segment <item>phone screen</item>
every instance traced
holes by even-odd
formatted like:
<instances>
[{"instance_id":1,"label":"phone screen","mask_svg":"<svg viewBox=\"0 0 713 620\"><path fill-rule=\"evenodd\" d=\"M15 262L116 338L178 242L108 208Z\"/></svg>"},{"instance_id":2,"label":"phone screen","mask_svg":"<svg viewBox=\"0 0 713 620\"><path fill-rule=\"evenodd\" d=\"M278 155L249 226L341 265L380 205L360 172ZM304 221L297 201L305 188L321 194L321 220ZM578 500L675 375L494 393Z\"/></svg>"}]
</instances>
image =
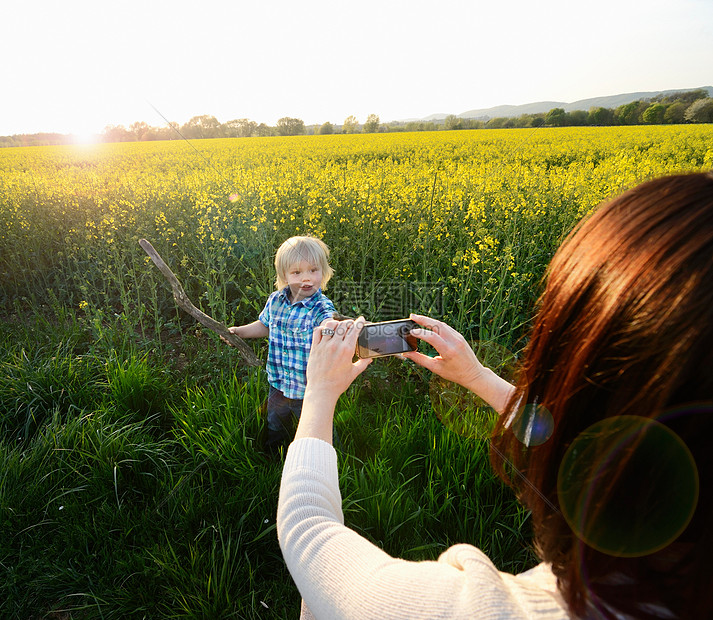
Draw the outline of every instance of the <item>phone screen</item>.
<instances>
[{"instance_id":1,"label":"phone screen","mask_svg":"<svg viewBox=\"0 0 713 620\"><path fill-rule=\"evenodd\" d=\"M408 319L366 324L359 335L357 343L357 353L360 358L372 358L398 354L417 350L418 339L410 333L412 328L418 327L417 323Z\"/></svg>"}]
</instances>

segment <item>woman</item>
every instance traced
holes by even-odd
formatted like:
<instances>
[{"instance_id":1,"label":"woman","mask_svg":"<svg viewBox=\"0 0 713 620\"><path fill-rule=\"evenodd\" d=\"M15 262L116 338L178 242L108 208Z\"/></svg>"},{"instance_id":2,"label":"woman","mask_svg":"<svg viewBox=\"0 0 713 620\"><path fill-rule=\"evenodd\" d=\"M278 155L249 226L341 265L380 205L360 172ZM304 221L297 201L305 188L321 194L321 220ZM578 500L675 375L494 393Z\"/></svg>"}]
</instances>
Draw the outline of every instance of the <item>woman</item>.
<instances>
[{"instance_id":1,"label":"woman","mask_svg":"<svg viewBox=\"0 0 713 620\"><path fill-rule=\"evenodd\" d=\"M500 572L480 550L465 544L451 547L435 562L409 562L391 557L343 525L335 451L331 447L332 417L338 397L366 367L370 360L351 361L361 322L322 325L336 333L316 331L307 372L307 388L301 421L285 462L278 511L278 533L285 560L309 610L316 618L707 618L713 615L713 589L710 585L713 461L706 452L713 432L713 174L692 174L668 177L644 183L600 207L570 234L551 262L516 388L482 366L462 336L441 322L419 316L411 317L425 328L412 332L438 350L435 359L419 353L404 354L411 360L474 391L501 413L491 444L492 465L532 513L535 548L542 562L536 568L516 576ZM542 441L530 442L518 429L537 425L539 412L552 424Z\"/></svg>"}]
</instances>

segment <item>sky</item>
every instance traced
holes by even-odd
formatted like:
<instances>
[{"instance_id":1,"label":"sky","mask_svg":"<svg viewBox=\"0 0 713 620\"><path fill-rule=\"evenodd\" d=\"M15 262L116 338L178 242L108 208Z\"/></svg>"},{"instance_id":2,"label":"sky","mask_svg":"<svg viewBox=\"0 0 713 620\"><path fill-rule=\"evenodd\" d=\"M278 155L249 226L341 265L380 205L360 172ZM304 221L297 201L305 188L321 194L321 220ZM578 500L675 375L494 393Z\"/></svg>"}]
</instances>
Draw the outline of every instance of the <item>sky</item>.
<instances>
[{"instance_id":1,"label":"sky","mask_svg":"<svg viewBox=\"0 0 713 620\"><path fill-rule=\"evenodd\" d=\"M351 114L363 123L369 114L377 114L382 122L462 112L499 105L549 101L570 102L591 97L713 85L713 0L601 0L579 4L566 0L490 0L362 0L358 2L335 0L122 0L10 0L0 5L0 90L0 135L43 132L89 134L102 131L105 127L143 121L158 128L168 121L184 123L195 115L213 115L221 122L243 118L274 125L282 117L301 118L306 124L341 123Z\"/></svg>"}]
</instances>

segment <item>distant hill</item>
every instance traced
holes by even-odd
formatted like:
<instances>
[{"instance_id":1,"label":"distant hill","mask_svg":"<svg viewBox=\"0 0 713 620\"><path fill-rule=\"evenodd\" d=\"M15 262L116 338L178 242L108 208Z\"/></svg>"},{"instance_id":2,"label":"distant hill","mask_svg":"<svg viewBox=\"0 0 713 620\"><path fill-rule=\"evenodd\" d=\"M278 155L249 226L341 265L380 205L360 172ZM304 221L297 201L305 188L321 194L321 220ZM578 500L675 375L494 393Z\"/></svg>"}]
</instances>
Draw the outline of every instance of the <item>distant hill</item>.
<instances>
[{"instance_id":1,"label":"distant hill","mask_svg":"<svg viewBox=\"0 0 713 620\"><path fill-rule=\"evenodd\" d=\"M697 90L705 90L709 96L713 96L713 85L704 87L645 92L637 92L606 96L579 100L571 103L552 101L544 101L518 105L502 105L490 108L469 110L455 116L466 119L478 119L487 120L491 118L508 117L515 117L525 114L545 113L556 107L562 108L567 112L578 110L588 110L593 107L601 107L614 109L622 105L639 100L650 99L659 95L666 95ZM431 121L442 121L449 115L440 113L431 115L421 119L408 119L408 120Z\"/></svg>"}]
</instances>

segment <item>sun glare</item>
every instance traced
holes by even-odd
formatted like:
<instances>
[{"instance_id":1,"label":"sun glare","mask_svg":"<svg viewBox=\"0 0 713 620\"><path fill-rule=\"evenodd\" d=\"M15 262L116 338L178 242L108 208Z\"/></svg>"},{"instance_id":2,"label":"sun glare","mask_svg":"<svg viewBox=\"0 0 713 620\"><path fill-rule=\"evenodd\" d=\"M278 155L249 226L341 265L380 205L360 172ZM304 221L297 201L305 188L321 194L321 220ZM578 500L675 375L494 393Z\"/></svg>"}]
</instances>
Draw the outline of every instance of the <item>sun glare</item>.
<instances>
[{"instance_id":1,"label":"sun glare","mask_svg":"<svg viewBox=\"0 0 713 620\"><path fill-rule=\"evenodd\" d=\"M91 146L97 144L100 140L100 135L95 133L87 132L80 132L78 133L73 133L72 136L74 144L84 146Z\"/></svg>"}]
</instances>

